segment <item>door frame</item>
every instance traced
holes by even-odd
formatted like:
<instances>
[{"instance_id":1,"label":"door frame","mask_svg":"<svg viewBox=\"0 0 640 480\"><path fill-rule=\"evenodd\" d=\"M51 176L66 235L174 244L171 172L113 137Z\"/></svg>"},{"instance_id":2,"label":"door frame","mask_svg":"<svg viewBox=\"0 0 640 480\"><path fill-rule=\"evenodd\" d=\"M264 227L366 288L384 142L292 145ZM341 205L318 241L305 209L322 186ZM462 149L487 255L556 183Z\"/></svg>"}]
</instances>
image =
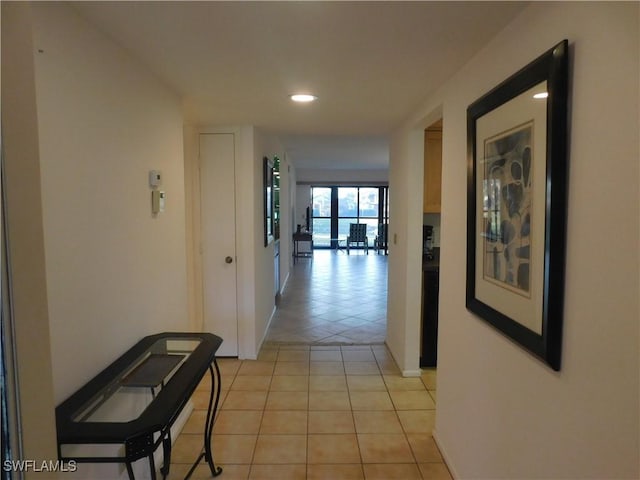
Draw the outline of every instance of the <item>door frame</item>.
<instances>
[{"instance_id":1,"label":"door frame","mask_svg":"<svg viewBox=\"0 0 640 480\"><path fill-rule=\"evenodd\" d=\"M235 142L235 160L236 218L242 221L236 221L237 295L238 329L238 359L256 359L260 345L264 339L261 331L257 332L258 321L257 316L258 303L256 283L257 261L261 261L264 250L262 228L262 198L260 194L262 181L262 155L257 155L255 144L256 135L254 126L220 127L185 125L185 188L190 192L186 218L187 222L188 250L187 254L189 286L189 303L190 325L195 331L202 331L204 325L203 308L203 286L201 248L202 243L200 217L200 175L198 165L199 135L209 133L233 133Z\"/></svg>"},{"instance_id":2,"label":"door frame","mask_svg":"<svg viewBox=\"0 0 640 480\"><path fill-rule=\"evenodd\" d=\"M253 166L253 127L229 127L185 126L185 167L186 187L190 192L189 210L187 216L187 235L189 236L188 267L191 326L196 330L202 330L204 326L204 296L202 249L199 142L199 134L233 134L235 149L235 194L236 218L247 212L253 212L256 199L254 191ZM236 280L238 331L238 359L255 359L257 355L257 345L255 331L255 271L254 242L256 226L251 221L241 222L235 221L236 245Z\"/></svg>"}]
</instances>

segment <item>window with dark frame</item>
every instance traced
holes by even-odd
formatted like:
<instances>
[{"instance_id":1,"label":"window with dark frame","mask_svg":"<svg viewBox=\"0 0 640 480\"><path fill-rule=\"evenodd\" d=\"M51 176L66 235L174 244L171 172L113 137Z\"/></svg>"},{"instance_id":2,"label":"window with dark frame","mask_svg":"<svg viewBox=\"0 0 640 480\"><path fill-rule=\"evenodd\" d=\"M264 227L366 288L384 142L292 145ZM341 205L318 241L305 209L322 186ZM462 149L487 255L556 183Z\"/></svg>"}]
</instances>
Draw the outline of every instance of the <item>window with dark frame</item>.
<instances>
[{"instance_id":1,"label":"window with dark frame","mask_svg":"<svg viewBox=\"0 0 640 480\"><path fill-rule=\"evenodd\" d=\"M313 228L314 248L337 248L339 240L345 240L349 233L349 224L354 223L363 223L367 225L367 234L369 242L369 247L373 247L373 243L378 233L379 224L388 224L388 186L337 186L312 186L312 208L313 217L312 224Z\"/></svg>"}]
</instances>

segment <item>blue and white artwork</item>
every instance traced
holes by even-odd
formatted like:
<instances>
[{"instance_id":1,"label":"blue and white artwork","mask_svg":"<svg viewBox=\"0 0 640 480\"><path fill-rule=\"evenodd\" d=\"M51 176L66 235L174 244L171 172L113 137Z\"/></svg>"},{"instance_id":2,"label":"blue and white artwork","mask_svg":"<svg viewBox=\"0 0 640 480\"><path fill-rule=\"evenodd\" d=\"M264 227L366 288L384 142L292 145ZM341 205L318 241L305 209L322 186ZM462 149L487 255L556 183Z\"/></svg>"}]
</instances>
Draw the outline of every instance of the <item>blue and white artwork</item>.
<instances>
[{"instance_id":1,"label":"blue and white artwork","mask_svg":"<svg viewBox=\"0 0 640 480\"><path fill-rule=\"evenodd\" d=\"M530 296L531 273L530 268L531 258L532 171L533 151L532 147L533 131L533 122L529 122L485 140L484 144L483 217L483 274L485 279L525 296Z\"/></svg>"}]
</instances>

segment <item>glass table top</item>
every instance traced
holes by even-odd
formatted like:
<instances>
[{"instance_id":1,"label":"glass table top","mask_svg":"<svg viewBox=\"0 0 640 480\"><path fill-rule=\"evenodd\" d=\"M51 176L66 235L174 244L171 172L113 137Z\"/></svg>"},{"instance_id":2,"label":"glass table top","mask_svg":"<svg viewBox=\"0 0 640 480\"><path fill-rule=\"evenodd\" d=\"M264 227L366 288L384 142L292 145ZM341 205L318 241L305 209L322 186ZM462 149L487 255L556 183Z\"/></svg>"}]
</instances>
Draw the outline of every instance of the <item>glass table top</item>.
<instances>
[{"instance_id":1,"label":"glass table top","mask_svg":"<svg viewBox=\"0 0 640 480\"><path fill-rule=\"evenodd\" d=\"M151 345L123 370L108 384L102 388L87 402L72 415L72 422L127 422L137 419L152 402L157 395L164 388L202 341L198 338L175 338L168 337L159 339Z\"/></svg>"}]
</instances>

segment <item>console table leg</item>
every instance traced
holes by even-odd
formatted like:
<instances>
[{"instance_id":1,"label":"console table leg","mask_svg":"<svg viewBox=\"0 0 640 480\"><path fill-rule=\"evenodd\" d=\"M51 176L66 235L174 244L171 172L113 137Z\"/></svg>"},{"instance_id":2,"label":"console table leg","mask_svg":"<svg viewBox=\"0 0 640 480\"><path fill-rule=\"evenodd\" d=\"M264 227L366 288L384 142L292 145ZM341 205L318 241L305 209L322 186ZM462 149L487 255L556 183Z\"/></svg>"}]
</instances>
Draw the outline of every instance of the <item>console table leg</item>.
<instances>
[{"instance_id":1,"label":"console table leg","mask_svg":"<svg viewBox=\"0 0 640 480\"><path fill-rule=\"evenodd\" d=\"M210 373L212 382L210 399L204 435L205 446L205 459L209 466L211 472L214 477L219 475L223 472L221 467L216 467L213 458L211 446L211 439L213 431L213 428L219 402L221 390L221 376L218 364L215 358L212 365L215 367L215 374L213 368L209 366ZM215 391L215 403L214 400L214 389Z\"/></svg>"},{"instance_id":2,"label":"console table leg","mask_svg":"<svg viewBox=\"0 0 640 480\"><path fill-rule=\"evenodd\" d=\"M171 454L171 431L169 428L163 440L163 466L160 470L163 476L163 480L165 480L169 473L170 468Z\"/></svg>"},{"instance_id":3,"label":"console table leg","mask_svg":"<svg viewBox=\"0 0 640 480\"><path fill-rule=\"evenodd\" d=\"M221 389L221 376L218 364L216 359L213 360L213 367L209 365L209 370L211 378L211 390L204 432L204 449L185 477L185 480L189 479L199 464L202 459L205 459L210 469L212 476L216 477L222 473L222 468L215 465L211 447L211 440L214 423L218 407Z\"/></svg>"},{"instance_id":4,"label":"console table leg","mask_svg":"<svg viewBox=\"0 0 640 480\"><path fill-rule=\"evenodd\" d=\"M151 476L151 480L155 480L157 479L155 465L153 452L151 452L151 453L148 458L149 458L150 470Z\"/></svg>"},{"instance_id":5,"label":"console table leg","mask_svg":"<svg viewBox=\"0 0 640 480\"><path fill-rule=\"evenodd\" d=\"M126 462L126 467L129 479L131 480L135 480L135 477L133 471L131 462L127 461Z\"/></svg>"}]
</instances>

